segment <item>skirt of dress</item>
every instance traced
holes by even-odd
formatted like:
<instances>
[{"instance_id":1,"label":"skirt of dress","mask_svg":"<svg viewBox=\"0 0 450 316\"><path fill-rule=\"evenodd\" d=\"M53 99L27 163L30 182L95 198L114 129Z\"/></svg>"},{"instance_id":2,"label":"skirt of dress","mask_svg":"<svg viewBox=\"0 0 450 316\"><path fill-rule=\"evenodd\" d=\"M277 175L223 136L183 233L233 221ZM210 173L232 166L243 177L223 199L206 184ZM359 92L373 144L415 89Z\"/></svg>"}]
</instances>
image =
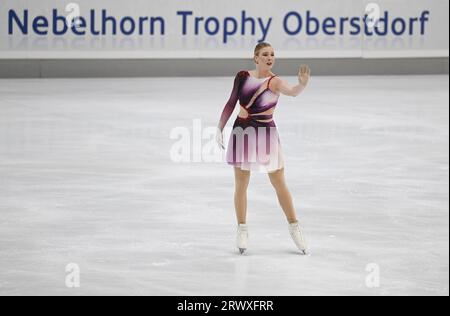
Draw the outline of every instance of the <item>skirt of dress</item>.
<instances>
[{"instance_id":1,"label":"skirt of dress","mask_svg":"<svg viewBox=\"0 0 450 316\"><path fill-rule=\"evenodd\" d=\"M243 170L252 171L258 171L264 173L269 173L284 168L284 162L283 153L277 128L274 121L266 123L256 121L237 117L234 123L232 131L229 140L227 149L226 158L228 164Z\"/></svg>"}]
</instances>

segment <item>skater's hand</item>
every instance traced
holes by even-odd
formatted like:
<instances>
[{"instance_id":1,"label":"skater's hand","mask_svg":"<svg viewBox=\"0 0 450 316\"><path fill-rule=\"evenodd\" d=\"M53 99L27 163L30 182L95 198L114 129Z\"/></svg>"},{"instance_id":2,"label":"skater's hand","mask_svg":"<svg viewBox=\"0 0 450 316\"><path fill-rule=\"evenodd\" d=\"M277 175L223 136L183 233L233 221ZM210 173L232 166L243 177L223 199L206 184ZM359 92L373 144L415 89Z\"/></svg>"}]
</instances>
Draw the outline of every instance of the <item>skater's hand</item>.
<instances>
[{"instance_id":1,"label":"skater's hand","mask_svg":"<svg viewBox=\"0 0 450 316\"><path fill-rule=\"evenodd\" d=\"M225 149L223 141L223 135L222 131L218 128L217 127L216 138L215 136L216 141L220 148Z\"/></svg>"},{"instance_id":2,"label":"skater's hand","mask_svg":"<svg viewBox=\"0 0 450 316\"><path fill-rule=\"evenodd\" d=\"M310 77L310 73L311 73L310 69L308 65L301 65L299 70L298 77L299 83L305 86L308 84Z\"/></svg>"}]
</instances>

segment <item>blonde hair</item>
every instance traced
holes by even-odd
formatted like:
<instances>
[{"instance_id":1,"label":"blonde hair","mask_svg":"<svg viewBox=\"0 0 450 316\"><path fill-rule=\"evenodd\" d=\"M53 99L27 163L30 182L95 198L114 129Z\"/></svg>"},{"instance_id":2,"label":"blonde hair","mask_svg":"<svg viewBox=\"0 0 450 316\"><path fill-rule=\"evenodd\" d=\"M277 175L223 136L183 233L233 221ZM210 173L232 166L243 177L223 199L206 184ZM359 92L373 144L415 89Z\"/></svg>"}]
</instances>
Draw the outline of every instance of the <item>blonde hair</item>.
<instances>
[{"instance_id":1,"label":"blonde hair","mask_svg":"<svg viewBox=\"0 0 450 316\"><path fill-rule=\"evenodd\" d=\"M258 44L257 44L254 50L254 55L253 59L256 64L256 62L255 57L260 55L259 54L259 53L263 48L268 47L272 47L271 44L270 44L266 42L262 42Z\"/></svg>"}]
</instances>

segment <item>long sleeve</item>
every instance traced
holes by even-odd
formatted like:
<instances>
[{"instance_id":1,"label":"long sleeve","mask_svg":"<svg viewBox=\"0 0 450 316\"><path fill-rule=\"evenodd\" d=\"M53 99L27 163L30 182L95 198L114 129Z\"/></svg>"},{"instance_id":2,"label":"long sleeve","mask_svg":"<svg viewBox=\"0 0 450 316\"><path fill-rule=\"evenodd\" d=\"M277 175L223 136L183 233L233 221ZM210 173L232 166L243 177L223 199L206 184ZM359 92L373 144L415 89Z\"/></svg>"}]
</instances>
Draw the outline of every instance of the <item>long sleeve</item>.
<instances>
[{"instance_id":1,"label":"long sleeve","mask_svg":"<svg viewBox=\"0 0 450 316\"><path fill-rule=\"evenodd\" d=\"M234 80L234 82L231 94L229 99L225 105L219 121L218 128L222 131L229 119L235 108L237 102L239 98L239 91L241 86L242 80L243 77L242 72L238 72Z\"/></svg>"}]
</instances>

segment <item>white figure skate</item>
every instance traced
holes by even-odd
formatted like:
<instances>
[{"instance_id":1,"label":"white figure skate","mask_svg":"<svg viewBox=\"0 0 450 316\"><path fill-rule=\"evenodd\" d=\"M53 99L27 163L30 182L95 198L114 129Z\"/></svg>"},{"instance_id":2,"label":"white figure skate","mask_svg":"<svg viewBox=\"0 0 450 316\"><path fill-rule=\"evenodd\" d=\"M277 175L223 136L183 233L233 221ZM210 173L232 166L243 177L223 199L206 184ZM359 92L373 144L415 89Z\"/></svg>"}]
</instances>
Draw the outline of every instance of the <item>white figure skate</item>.
<instances>
[{"instance_id":1,"label":"white figure skate","mask_svg":"<svg viewBox=\"0 0 450 316\"><path fill-rule=\"evenodd\" d=\"M240 254L242 254L246 251L248 243L248 226L245 224L239 224L237 230L237 246L240 252Z\"/></svg>"},{"instance_id":2,"label":"white figure skate","mask_svg":"<svg viewBox=\"0 0 450 316\"><path fill-rule=\"evenodd\" d=\"M305 255L306 255L307 245L302 232L301 229L300 225L297 221L296 223L289 224L289 231L292 238L294 242L300 251Z\"/></svg>"}]
</instances>

